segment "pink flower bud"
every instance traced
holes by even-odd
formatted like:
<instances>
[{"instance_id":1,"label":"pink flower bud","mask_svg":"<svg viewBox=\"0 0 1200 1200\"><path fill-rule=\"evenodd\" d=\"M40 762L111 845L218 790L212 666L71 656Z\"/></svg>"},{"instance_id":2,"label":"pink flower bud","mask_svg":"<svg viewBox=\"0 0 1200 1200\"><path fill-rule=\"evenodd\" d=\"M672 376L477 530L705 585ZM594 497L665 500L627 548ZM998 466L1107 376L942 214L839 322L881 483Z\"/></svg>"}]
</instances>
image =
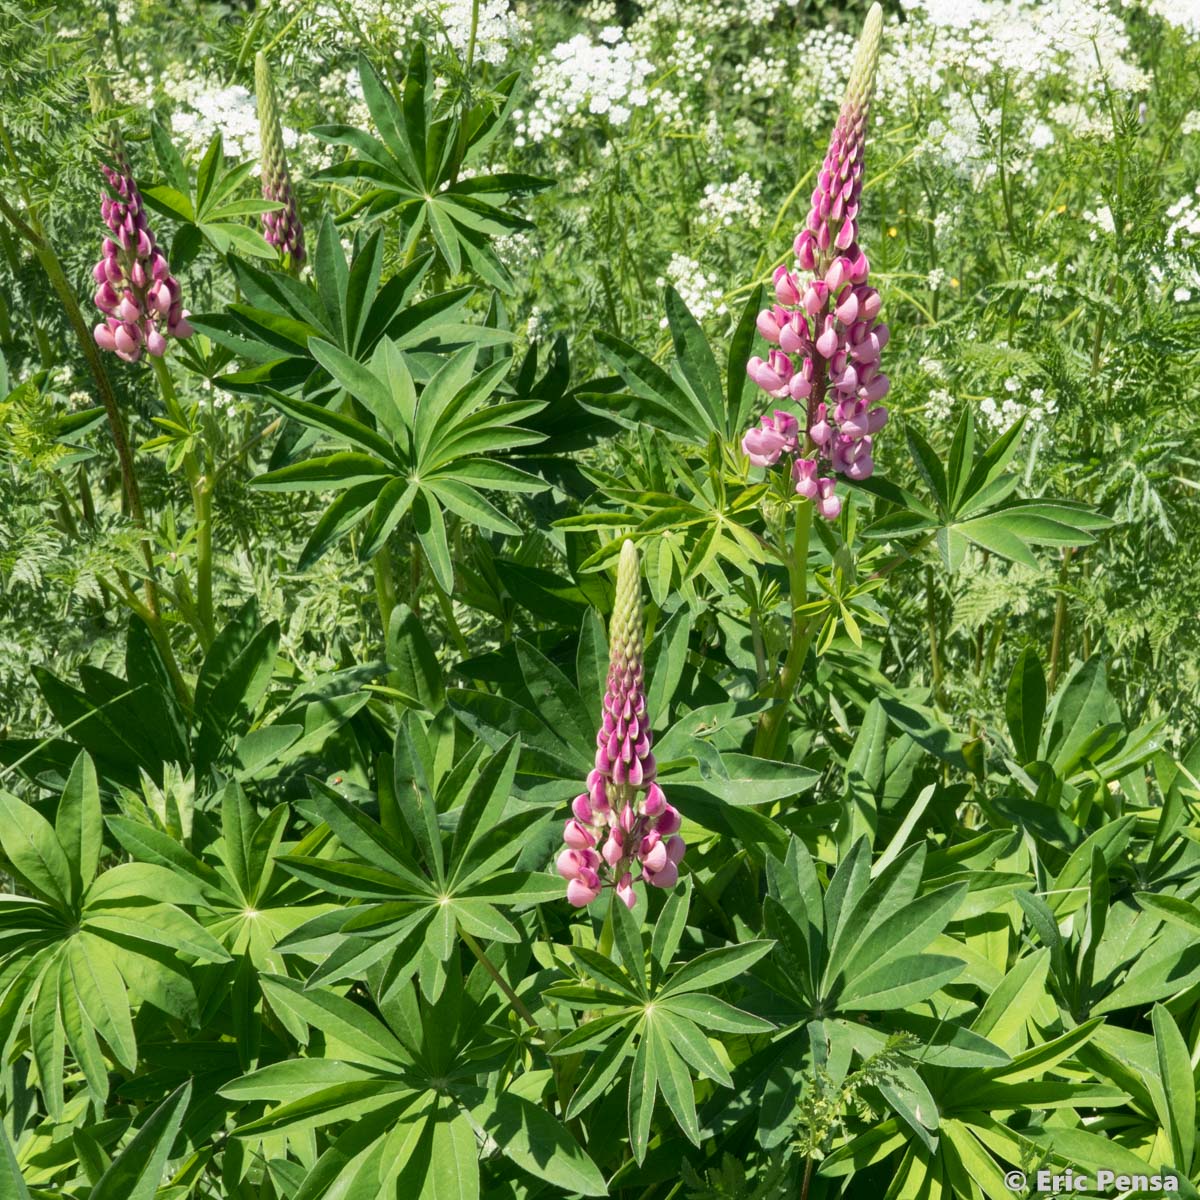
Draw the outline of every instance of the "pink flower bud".
<instances>
[{"instance_id":1,"label":"pink flower bud","mask_svg":"<svg viewBox=\"0 0 1200 1200\"><path fill-rule=\"evenodd\" d=\"M621 829L613 829L605 843L601 852L604 859L610 867L615 867L624 856L624 838Z\"/></svg>"},{"instance_id":2,"label":"pink flower bud","mask_svg":"<svg viewBox=\"0 0 1200 1200\"><path fill-rule=\"evenodd\" d=\"M626 872L621 879L616 888L616 896L631 910L636 906L636 896L633 889L632 873Z\"/></svg>"},{"instance_id":3,"label":"pink flower bud","mask_svg":"<svg viewBox=\"0 0 1200 1200\"><path fill-rule=\"evenodd\" d=\"M827 409L825 403L818 404L816 415L817 419L809 429L809 437L818 448L825 448L834 435L833 427L827 422Z\"/></svg>"},{"instance_id":4,"label":"pink flower bud","mask_svg":"<svg viewBox=\"0 0 1200 1200\"><path fill-rule=\"evenodd\" d=\"M650 876L644 872L643 876L648 884L662 888L672 888L678 881L678 867L675 863L668 861L660 871Z\"/></svg>"},{"instance_id":5,"label":"pink flower bud","mask_svg":"<svg viewBox=\"0 0 1200 1200\"><path fill-rule=\"evenodd\" d=\"M795 239L794 250L798 264L803 270L814 270L816 265L816 254L815 239L811 231L806 229Z\"/></svg>"},{"instance_id":6,"label":"pink flower bud","mask_svg":"<svg viewBox=\"0 0 1200 1200\"><path fill-rule=\"evenodd\" d=\"M794 481L796 493L808 499L815 499L818 493L817 476L818 463L814 460L798 459L793 462L792 477Z\"/></svg>"},{"instance_id":7,"label":"pink flower bud","mask_svg":"<svg viewBox=\"0 0 1200 1200\"><path fill-rule=\"evenodd\" d=\"M677 832L682 823L680 813L668 803L663 812L655 821L655 830L663 837Z\"/></svg>"},{"instance_id":8,"label":"pink flower bud","mask_svg":"<svg viewBox=\"0 0 1200 1200\"><path fill-rule=\"evenodd\" d=\"M114 332L115 347L118 353L131 354L136 350L140 349L142 335L139 326L126 322L118 325Z\"/></svg>"},{"instance_id":9,"label":"pink flower bud","mask_svg":"<svg viewBox=\"0 0 1200 1200\"><path fill-rule=\"evenodd\" d=\"M114 315L124 322L132 323L140 321L142 315L141 308L131 292L127 292L117 307Z\"/></svg>"},{"instance_id":10,"label":"pink flower bud","mask_svg":"<svg viewBox=\"0 0 1200 1200\"><path fill-rule=\"evenodd\" d=\"M810 376L798 371L793 377L789 384L788 391L789 396L797 402L802 401L811 394L813 385Z\"/></svg>"},{"instance_id":11,"label":"pink flower bud","mask_svg":"<svg viewBox=\"0 0 1200 1200\"><path fill-rule=\"evenodd\" d=\"M839 338L832 315L827 315L824 322L822 331L815 344L817 352L827 359L832 358L836 352L839 344Z\"/></svg>"},{"instance_id":12,"label":"pink flower bud","mask_svg":"<svg viewBox=\"0 0 1200 1200\"><path fill-rule=\"evenodd\" d=\"M756 322L756 326L759 333L768 342L775 343L779 342L781 323L780 314L783 310L777 306L775 308L762 310L758 315Z\"/></svg>"},{"instance_id":13,"label":"pink flower bud","mask_svg":"<svg viewBox=\"0 0 1200 1200\"><path fill-rule=\"evenodd\" d=\"M677 865L682 861L686 850L686 842L680 837L676 836L672 836L667 843L667 854L670 862Z\"/></svg>"},{"instance_id":14,"label":"pink flower bud","mask_svg":"<svg viewBox=\"0 0 1200 1200\"><path fill-rule=\"evenodd\" d=\"M595 823L594 813L589 803L587 793L581 793L572 802L572 811L576 820L583 824L588 825Z\"/></svg>"},{"instance_id":15,"label":"pink flower bud","mask_svg":"<svg viewBox=\"0 0 1200 1200\"><path fill-rule=\"evenodd\" d=\"M148 352L155 357L162 357L166 349L166 338L156 328L152 328L146 336L146 347Z\"/></svg>"},{"instance_id":16,"label":"pink flower bud","mask_svg":"<svg viewBox=\"0 0 1200 1200\"><path fill-rule=\"evenodd\" d=\"M659 841L648 850L643 852L641 859L644 870L652 874L662 870L667 865L668 859L666 843Z\"/></svg>"},{"instance_id":17,"label":"pink flower bud","mask_svg":"<svg viewBox=\"0 0 1200 1200\"><path fill-rule=\"evenodd\" d=\"M563 839L567 846L574 849L584 849L591 848L595 843L595 837L578 820L572 819L565 823Z\"/></svg>"},{"instance_id":18,"label":"pink flower bud","mask_svg":"<svg viewBox=\"0 0 1200 1200\"><path fill-rule=\"evenodd\" d=\"M565 879L570 880L577 877L583 864L579 851L575 849L564 849L558 856L556 860L556 871Z\"/></svg>"},{"instance_id":19,"label":"pink flower bud","mask_svg":"<svg viewBox=\"0 0 1200 1200\"><path fill-rule=\"evenodd\" d=\"M796 278L781 264L774 272L774 284L776 297L780 304L791 306L796 305L800 299L799 285Z\"/></svg>"},{"instance_id":20,"label":"pink flower bud","mask_svg":"<svg viewBox=\"0 0 1200 1200\"><path fill-rule=\"evenodd\" d=\"M662 812L666 804L665 794L658 784L652 784L646 793L642 803L642 814L652 818Z\"/></svg>"},{"instance_id":21,"label":"pink flower bud","mask_svg":"<svg viewBox=\"0 0 1200 1200\"><path fill-rule=\"evenodd\" d=\"M782 350L790 355L803 351L809 339L809 328L808 323L801 312L793 312L784 324L779 327L778 341Z\"/></svg>"},{"instance_id":22,"label":"pink flower bud","mask_svg":"<svg viewBox=\"0 0 1200 1200\"><path fill-rule=\"evenodd\" d=\"M817 511L824 519L832 521L839 516L841 509L841 499L835 495L834 491L836 484L833 478L822 478L819 482L819 496L816 502Z\"/></svg>"},{"instance_id":23,"label":"pink flower bud","mask_svg":"<svg viewBox=\"0 0 1200 1200\"><path fill-rule=\"evenodd\" d=\"M859 300L853 289L847 288L839 300L835 309L835 315L842 324L848 326L854 323L857 318L859 310Z\"/></svg>"},{"instance_id":24,"label":"pink flower bud","mask_svg":"<svg viewBox=\"0 0 1200 1200\"><path fill-rule=\"evenodd\" d=\"M870 382L860 387L859 396L870 402L881 399L889 392L890 382L888 375L878 374Z\"/></svg>"},{"instance_id":25,"label":"pink flower bud","mask_svg":"<svg viewBox=\"0 0 1200 1200\"><path fill-rule=\"evenodd\" d=\"M585 907L597 898L599 894L599 888L589 888L581 881L577 879L571 879L567 887L567 899L572 906L579 908Z\"/></svg>"},{"instance_id":26,"label":"pink flower bud","mask_svg":"<svg viewBox=\"0 0 1200 1200\"><path fill-rule=\"evenodd\" d=\"M810 316L816 316L826 303L828 296L828 289L823 281L815 281L806 288L803 296L802 303L805 310Z\"/></svg>"},{"instance_id":27,"label":"pink flower bud","mask_svg":"<svg viewBox=\"0 0 1200 1200\"><path fill-rule=\"evenodd\" d=\"M116 351L116 345L113 330L105 323L101 323L96 325L93 331L93 336L96 343L100 348L109 351Z\"/></svg>"}]
</instances>

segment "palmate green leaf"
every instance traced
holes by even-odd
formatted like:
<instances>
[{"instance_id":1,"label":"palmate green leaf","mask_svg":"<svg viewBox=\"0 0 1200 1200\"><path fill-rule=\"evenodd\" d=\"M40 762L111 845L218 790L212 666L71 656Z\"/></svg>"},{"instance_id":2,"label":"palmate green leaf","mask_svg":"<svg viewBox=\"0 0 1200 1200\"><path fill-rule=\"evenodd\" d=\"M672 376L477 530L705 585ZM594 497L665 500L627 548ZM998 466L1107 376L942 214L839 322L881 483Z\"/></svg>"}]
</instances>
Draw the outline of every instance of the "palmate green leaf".
<instances>
[{"instance_id":1,"label":"palmate green leaf","mask_svg":"<svg viewBox=\"0 0 1200 1200\"><path fill-rule=\"evenodd\" d=\"M71 867L52 827L36 810L0 789L0 847L18 879L33 894L67 914L71 907L72 883Z\"/></svg>"},{"instance_id":2,"label":"palmate green leaf","mask_svg":"<svg viewBox=\"0 0 1200 1200\"><path fill-rule=\"evenodd\" d=\"M1036 568L1038 563L1033 546L1084 546L1094 544L1096 534L1113 526L1113 521L1087 506L1067 501L1009 500L1019 481L1017 476L1004 474L1018 448L1023 421L1016 424L977 456L973 414L967 405L954 435L947 468L920 432L911 427L905 429L911 460L933 498L932 508L886 481L873 479L854 485L898 506L901 511L888 514L863 531L863 537L878 539L904 538L923 533L932 537L947 570L954 573L961 566L970 543L1002 558Z\"/></svg>"},{"instance_id":3,"label":"palmate green leaf","mask_svg":"<svg viewBox=\"0 0 1200 1200\"><path fill-rule=\"evenodd\" d=\"M7 1200L32 1200L6 1127L0 1122L0 1195Z\"/></svg>"},{"instance_id":4,"label":"palmate green leaf","mask_svg":"<svg viewBox=\"0 0 1200 1200\"><path fill-rule=\"evenodd\" d=\"M190 1102L192 1085L190 1080L171 1093L154 1111L104 1173L89 1194L89 1200L153 1200L162 1181L172 1149Z\"/></svg>"},{"instance_id":5,"label":"palmate green leaf","mask_svg":"<svg viewBox=\"0 0 1200 1200\"><path fill-rule=\"evenodd\" d=\"M491 1096L471 1111L472 1118L498 1145L502 1154L530 1174L570 1193L588 1196L603 1196L609 1194L603 1176L591 1158L581 1147L565 1126L542 1107L510 1091Z\"/></svg>"},{"instance_id":6,"label":"palmate green leaf","mask_svg":"<svg viewBox=\"0 0 1200 1200\"><path fill-rule=\"evenodd\" d=\"M663 998L689 992L697 992L734 978L747 971L771 949L774 943L766 940L744 942L740 945L723 947L704 952L673 973L666 981L658 994Z\"/></svg>"},{"instance_id":7,"label":"palmate green leaf","mask_svg":"<svg viewBox=\"0 0 1200 1200\"><path fill-rule=\"evenodd\" d=\"M72 985L85 1014L112 1050L119 1062L129 1071L134 1071L138 1059L128 994L120 974L111 961L109 949L101 939L85 930L67 942L64 971L69 971Z\"/></svg>"},{"instance_id":8,"label":"palmate green leaf","mask_svg":"<svg viewBox=\"0 0 1200 1200\"><path fill-rule=\"evenodd\" d=\"M668 1038L668 1030L675 1032L669 1022L660 1021L656 1015L646 1017L642 1044L649 1042L659 1089L678 1125L693 1144L700 1146L700 1131L692 1079L685 1062Z\"/></svg>"},{"instance_id":9,"label":"palmate green leaf","mask_svg":"<svg viewBox=\"0 0 1200 1200\"><path fill-rule=\"evenodd\" d=\"M530 223L507 208L514 197L547 188L551 181L518 174L459 178L464 155L477 151L495 135L496 127L512 108L512 92L518 77L513 73L492 86L496 96L505 102L499 112L488 99L465 110L436 115L433 100L433 78L424 47L419 46L407 64L400 102L364 55L359 58L359 73L365 100L380 137L341 125L315 127L313 133L328 142L349 147L356 154L319 173L317 178L332 181L352 180L367 186L338 220L362 213L372 219L391 217L402 225L405 250L412 251L422 233L428 232L449 272L456 275L467 261L484 280L503 291L512 290L512 279L488 243L490 238L528 227Z\"/></svg>"},{"instance_id":10,"label":"palmate green leaf","mask_svg":"<svg viewBox=\"0 0 1200 1200\"><path fill-rule=\"evenodd\" d=\"M359 448L281 467L253 481L267 490L345 488L319 521L302 554L302 566L310 563L364 518L368 522L357 551L362 562L373 558L402 520L409 517L435 579L445 592L454 591L454 574L444 513L448 512L471 525L514 537L521 529L482 495L476 485L525 492L543 491L547 485L533 476L484 457L489 453L541 442L544 435L520 428L517 423L544 408L542 401L484 406L510 368L505 357L477 371L478 347L468 343L438 368L418 396L406 358L391 339L384 337L366 364L329 342L313 337L310 350L338 384L369 413L374 427L327 407L267 389L270 402L293 419Z\"/></svg>"},{"instance_id":11,"label":"palmate green leaf","mask_svg":"<svg viewBox=\"0 0 1200 1200\"><path fill-rule=\"evenodd\" d=\"M1018 759L1022 764L1034 761L1038 756L1047 695L1045 679L1037 652L1033 647L1027 646L1018 658L1009 682L1006 700L1006 716L1008 727Z\"/></svg>"},{"instance_id":12,"label":"palmate green leaf","mask_svg":"<svg viewBox=\"0 0 1200 1200\"><path fill-rule=\"evenodd\" d=\"M1195 1149L1197 1132L1196 1113L1197 1089L1187 1044L1174 1018L1160 1003L1152 1009L1152 1022L1158 1070L1158 1086L1151 1089L1159 1122L1170 1138L1174 1166L1185 1173L1190 1169Z\"/></svg>"},{"instance_id":13,"label":"palmate green leaf","mask_svg":"<svg viewBox=\"0 0 1200 1200\"><path fill-rule=\"evenodd\" d=\"M55 822L55 835L68 861L71 877L71 900L78 902L95 877L103 845L103 825L97 775L92 759L82 751L74 764L58 806Z\"/></svg>"},{"instance_id":14,"label":"palmate green leaf","mask_svg":"<svg viewBox=\"0 0 1200 1200\"><path fill-rule=\"evenodd\" d=\"M370 1062L401 1067L411 1062L411 1055L391 1031L361 1006L323 989L305 990L302 984L286 976L264 975L261 979L263 990L273 1003L289 1009L310 1025L351 1048Z\"/></svg>"}]
</instances>

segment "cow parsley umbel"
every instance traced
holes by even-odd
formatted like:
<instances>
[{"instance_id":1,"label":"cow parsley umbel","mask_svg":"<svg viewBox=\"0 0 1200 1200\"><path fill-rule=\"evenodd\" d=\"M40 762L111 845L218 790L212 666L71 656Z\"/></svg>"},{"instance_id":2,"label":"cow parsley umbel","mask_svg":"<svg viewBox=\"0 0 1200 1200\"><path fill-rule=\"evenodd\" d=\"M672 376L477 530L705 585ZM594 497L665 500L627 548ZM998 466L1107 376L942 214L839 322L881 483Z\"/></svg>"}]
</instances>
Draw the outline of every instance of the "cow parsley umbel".
<instances>
[{"instance_id":1,"label":"cow parsley umbel","mask_svg":"<svg viewBox=\"0 0 1200 1200\"><path fill-rule=\"evenodd\" d=\"M580 908L596 900L605 886L612 886L626 906L634 908L633 871L637 866L645 883L666 888L675 885L686 844L677 834L682 819L669 803L657 781L645 687L644 648L639 557L633 542L626 540L621 548L615 602L610 627L610 663L594 767L587 780L587 791L576 797L564 831L565 849L558 855L557 870L568 881L567 899Z\"/></svg>"},{"instance_id":2,"label":"cow parsley umbel","mask_svg":"<svg viewBox=\"0 0 1200 1200\"><path fill-rule=\"evenodd\" d=\"M803 405L804 420L786 409L778 409L745 434L742 447L755 466L774 466L784 454L793 455L791 473L797 493L815 502L816 510L829 521L839 516L842 501L835 493L835 473L860 481L873 473L873 437L887 422L887 409L875 404L888 392L889 380L879 369L880 355L888 340L888 326L877 321L881 303L878 291L868 286L869 263L859 244L858 218L863 181L866 126L881 44L882 9L875 3L867 16L843 103L817 183L804 229L794 241L795 269L780 265L774 276L776 304L758 315L759 334L778 348L748 361L747 373L771 397ZM826 465L834 474L821 474Z\"/></svg>"}]
</instances>

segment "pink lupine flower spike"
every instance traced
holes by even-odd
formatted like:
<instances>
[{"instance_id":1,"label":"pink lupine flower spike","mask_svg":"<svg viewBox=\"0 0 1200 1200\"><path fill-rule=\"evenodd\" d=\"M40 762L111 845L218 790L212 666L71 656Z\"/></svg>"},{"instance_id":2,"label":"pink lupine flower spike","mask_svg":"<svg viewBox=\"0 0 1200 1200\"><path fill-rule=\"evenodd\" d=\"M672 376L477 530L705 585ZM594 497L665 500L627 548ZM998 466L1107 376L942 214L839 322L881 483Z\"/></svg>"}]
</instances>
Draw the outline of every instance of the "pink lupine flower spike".
<instances>
[{"instance_id":1,"label":"pink lupine flower spike","mask_svg":"<svg viewBox=\"0 0 1200 1200\"><path fill-rule=\"evenodd\" d=\"M132 170L122 150L114 146L115 167L104 165L102 169L112 194L101 192L101 214L112 235L103 240L102 256L92 271L97 287L93 300L106 319L94 328L94 339L101 349L112 351L125 361L137 362L143 350L158 358L164 354L167 337L187 338L193 332L182 304L180 285L171 273L165 254L157 247Z\"/></svg>"},{"instance_id":2,"label":"pink lupine flower spike","mask_svg":"<svg viewBox=\"0 0 1200 1200\"><path fill-rule=\"evenodd\" d=\"M854 481L866 479L874 472L873 438L887 422L887 409L876 404L889 390L889 378L880 372L880 358L888 339L888 327L876 320L880 310L880 294L868 285L869 263L858 242L867 119L882 37L882 9L876 2L866 18L842 107L812 197L806 224L794 242L795 268L778 267L774 277L775 304L758 315L758 333L775 346L765 358L751 357L746 372L771 398L803 402L803 420L779 410L746 433L741 446L754 466L774 466L785 452L796 454L790 473L797 493L814 501L821 516L833 521L842 510L833 475L841 474ZM822 462L834 474L820 475Z\"/></svg>"},{"instance_id":3,"label":"pink lupine flower spike","mask_svg":"<svg viewBox=\"0 0 1200 1200\"><path fill-rule=\"evenodd\" d=\"M635 905L634 871L649 885L668 888L676 883L686 844L677 834L682 820L657 783L645 689L644 647L639 556L633 542L625 540L620 553L615 604L610 625L610 663L594 766L587 780L587 790L576 797L564 831L565 849L558 855L557 870L567 881L567 899L578 908L593 902L605 887L614 887L617 897L631 909Z\"/></svg>"}]
</instances>

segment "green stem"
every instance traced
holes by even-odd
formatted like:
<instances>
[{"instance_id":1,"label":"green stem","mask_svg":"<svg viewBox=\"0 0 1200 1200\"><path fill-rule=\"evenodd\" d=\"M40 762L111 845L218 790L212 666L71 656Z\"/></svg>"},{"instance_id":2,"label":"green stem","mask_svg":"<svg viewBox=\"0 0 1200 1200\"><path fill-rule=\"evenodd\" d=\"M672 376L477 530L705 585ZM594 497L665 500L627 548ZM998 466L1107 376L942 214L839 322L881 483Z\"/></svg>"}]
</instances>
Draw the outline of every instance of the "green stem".
<instances>
[{"instance_id":1,"label":"green stem","mask_svg":"<svg viewBox=\"0 0 1200 1200\"><path fill-rule=\"evenodd\" d=\"M1060 661L1062 655L1067 621L1067 586L1070 564L1073 552L1072 548L1068 547L1063 550L1063 557L1058 580L1058 593L1052 639L1048 686L1052 694L1058 682Z\"/></svg>"},{"instance_id":2,"label":"green stem","mask_svg":"<svg viewBox=\"0 0 1200 1200\"><path fill-rule=\"evenodd\" d=\"M926 565L925 572L926 608L930 653L932 684L932 696L935 706L940 703L942 676L942 669L939 648L937 609L934 587L933 567Z\"/></svg>"},{"instance_id":3,"label":"green stem","mask_svg":"<svg viewBox=\"0 0 1200 1200\"><path fill-rule=\"evenodd\" d=\"M766 756L773 753L811 642L814 624L797 615L807 600L807 563L813 508L812 501L803 500L798 507L792 548L789 554L785 542L783 556L788 571L791 609L791 627L788 653L775 692L776 703L761 716L754 748L755 755Z\"/></svg>"},{"instance_id":4,"label":"green stem","mask_svg":"<svg viewBox=\"0 0 1200 1200\"><path fill-rule=\"evenodd\" d=\"M190 449L184 454L184 467L192 497L196 520L197 578L196 630L205 649L210 645L214 635L213 595L212 480L204 471L194 451ZM191 429L177 398L172 378L163 357L149 356L164 403L171 420L182 427Z\"/></svg>"},{"instance_id":5,"label":"green stem","mask_svg":"<svg viewBox=\"0 0 1200 1200\"><path fill-rule=\"evenodd\" d=\"M391 616L396 604L394 561L389 547L385 543L376 553L372 560L376 597L386 643Z\"/></svg>"},{"instance_id":6,"label":"green stem","mask_svg":"<svg viewBox=\"0 0 1200 1200\"><path fill-rule=\"evenodd\" d=\"M470 657L470 649L462 630L453 611L453 605L448 595L437 580L436 575L431 572L430 576L439 605L457 649L464 659Z\"/></svg>"},{"instance_id":7,"label":"green stem","mask_svg":"<svg viewBox=\"0 0 1200 1200\"><path fill-rule=\"evenodd\" d=\"M472 953L501 990L518 1016L532 1029L542 1032L530 1011L486 955L474 937L459 925L459 934Z\"/></svg>"}]
</instances>

